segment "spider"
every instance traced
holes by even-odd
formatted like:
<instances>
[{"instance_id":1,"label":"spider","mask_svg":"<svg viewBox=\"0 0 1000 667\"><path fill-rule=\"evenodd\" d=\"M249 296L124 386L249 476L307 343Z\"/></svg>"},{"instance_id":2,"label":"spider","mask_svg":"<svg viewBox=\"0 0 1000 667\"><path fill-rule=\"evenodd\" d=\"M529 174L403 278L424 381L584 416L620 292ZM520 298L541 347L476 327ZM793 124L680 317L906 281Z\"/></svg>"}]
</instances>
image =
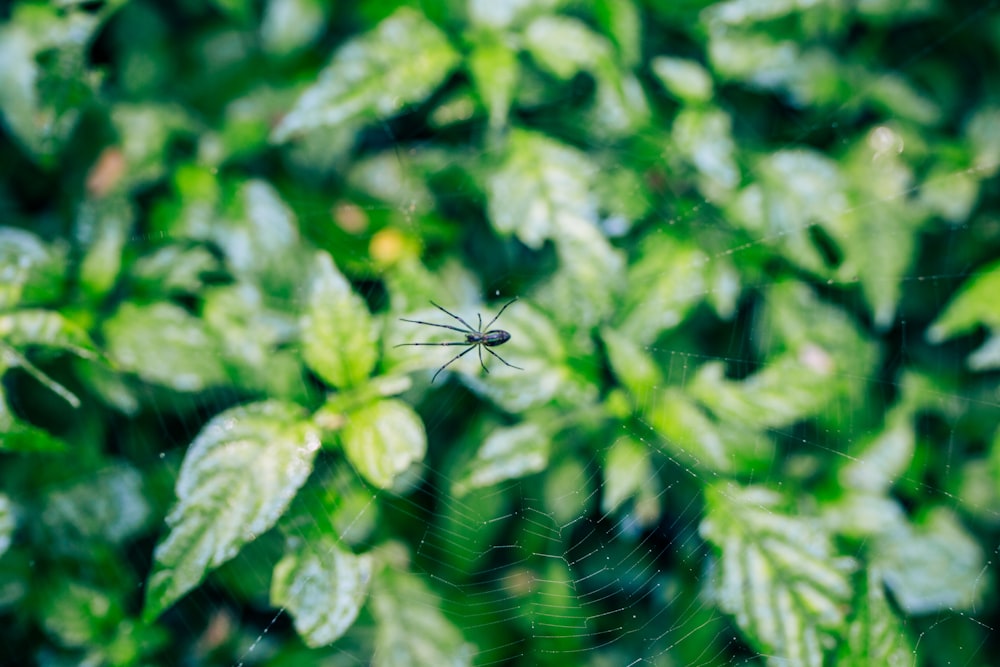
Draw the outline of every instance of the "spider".
<instances>
[{"instance_id":1,"label":"spider","mask_svg":"<svg viewBox=\"0 0 1000 667\"><path fill-rule=\"evenodd\" d=\"M478 348L479 360L484 371L489 372L483 360L482 353L483 349L501 361L506 366L520 370L525 370L509 363L490 348L502 345L511 339L511 334L504 330L499 329L489 330L508 306L517 301L517 296L503 306L492 320L483 328L481 314L477 313L479 328L475 329L460 317L454 314L432 301L430 303L435 307L464 325L464 329L454 326L400 318L402 321L443 328L462 333L465 337L464 341L433 343L404 343L394 346L469 346L465 350L455 356L437 370L432 378L432 383L442 371L474 348Z\"/></svg>"}]
</instances>

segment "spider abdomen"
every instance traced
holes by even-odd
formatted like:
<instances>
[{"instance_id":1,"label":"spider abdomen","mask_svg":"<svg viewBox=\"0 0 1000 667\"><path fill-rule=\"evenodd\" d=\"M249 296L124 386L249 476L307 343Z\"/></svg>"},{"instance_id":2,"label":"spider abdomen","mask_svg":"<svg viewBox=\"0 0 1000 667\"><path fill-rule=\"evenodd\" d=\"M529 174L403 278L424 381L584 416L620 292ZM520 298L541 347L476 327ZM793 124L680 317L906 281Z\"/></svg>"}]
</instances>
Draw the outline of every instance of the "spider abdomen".
<instances>
[{"instance_id":1,"label":"spider abdomen","mask_svg":"<svg viewBox=\"0 0 1000 667\"><path fill-rule=\"evenodd\" d=\"M472 343L480 343L488 347L492 347L502 345L511 338L511 334L503 330L492 330L478 336L471 334L467 334L467 342Z\"/></svg>"}]
</instances>

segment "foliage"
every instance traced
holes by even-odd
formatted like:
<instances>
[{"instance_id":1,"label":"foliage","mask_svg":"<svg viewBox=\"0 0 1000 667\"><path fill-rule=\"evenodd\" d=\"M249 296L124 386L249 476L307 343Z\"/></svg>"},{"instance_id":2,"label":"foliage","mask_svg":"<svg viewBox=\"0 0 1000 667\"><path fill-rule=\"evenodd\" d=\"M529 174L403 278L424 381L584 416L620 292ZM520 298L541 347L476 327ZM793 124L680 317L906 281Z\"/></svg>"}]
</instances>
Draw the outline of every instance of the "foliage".
<instances>
[{"instance_id":1,"label":"foliage","mask_svg":"<svg viewBox=\"0 0 1000 667\"><path fill-rule=\"evenodd\" d=\"M994 5L937 2L562 2L325 3L315 0L20 2L3 10L0 37L0 612L9 664L465 665L470 664L734 664L756 654L769 665L977 664L999 651L994 573L1000 513L1000 236L997 211L1000 128L996 72L998 17ZM431 299L473 323L518 295L497 325L512 334L502 355L524 371L468 354L431 383L435 370L460 348L399 345L462 340L461 334L399 320L439 321Z\"/></svg>"}]
</instances>

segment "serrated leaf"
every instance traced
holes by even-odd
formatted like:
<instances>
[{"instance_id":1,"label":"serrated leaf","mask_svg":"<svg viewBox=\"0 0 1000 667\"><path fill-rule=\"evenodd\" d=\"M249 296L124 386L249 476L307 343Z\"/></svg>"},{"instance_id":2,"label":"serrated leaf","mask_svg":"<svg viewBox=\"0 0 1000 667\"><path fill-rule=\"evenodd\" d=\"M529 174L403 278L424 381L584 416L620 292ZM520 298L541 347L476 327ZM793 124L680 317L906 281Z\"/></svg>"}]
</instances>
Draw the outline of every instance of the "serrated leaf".
<instances>
[{"instance_id":1,"label":"serrated leaf","mask_svg":"<svg viewBox=\"0 0 1000 667\"><path fill-rule=\"evenodd\" d=\"M590 29L584 22L567 16L543 15L531 23L524 32L525 48L540 66L561 79L568 79L581 71L594 71L600 66L610 61L612 51L610 44L603 36Z\"/></svg>"},{"instance_id":2,"label":"serrated leaf","mask_svg":"<svg viewBox=\"0 0 1000 667\"><path fill-rule=\"evenodd\" d=\"M824 663L824 646L830 639L840 637L846 629L846 611L853 593L849 574L857 567L853 559L837 556L831 538L818 519L787 514L782 511L783 499L778 494L762 488L718 485L706 488L707 513L700 526L701 535L720 551L720 569L715 595L721 608L731 615L756 649L782 664L821 667Z\"/></svg>"},{"instance_id":3,"label":"serrated leaf","mask_svg":"<svg viewBox=\"0 0 1000 667\"><path fill-rule=\"evenodd\" d=\"M549 459L550 437L535 423L524 423L510 428L497 428L487 437L478 450L474 459L470 461L454 486L453 493L459 497L474 489L490 486L509 479L515 479L545 469Z\"/></svg>"},{"instance_id":4,"label":"serrated leaf","mask_svg":"<svg viewBox=\"0 0 1000 667\"><path fill-rule=\"evenodd\" d=\"M414 464L422 460L426 452L426 434L422 420L409 405L401 401L390 399L377 402L350 413L340 435L347 458L358 472L371 484L382 489L391 489L398 477Z\"/></svg>"},{"instance_id":5,"label":"serrated leaf","mask_svg":"<svg viewBox=\"0 0 1000 667\"><path fill-rule=\"evenodd\" d=\"M845 639L840 645L836 661L837 667L869 667L873 665L883 665L887 667L910 667L916 663L915 648L903 623L890 605L884 591L884 583L878 568L869 568L859 586L856 596L854 613L849 623Z\"/></svg>"},{"instance_id":6,"label":"serrated leaf","mask_svg":"<svg viewBox=\"0 0 1000 667\"><path fill-rule=\"evenodd\" d=\"M229 383L229 377L223 362L219 342L206 327L203 321L189 314L186 310L170 303L162 302L144 306L125 302L115 314L104 323L104 332L109 356L124 369L135 373L144 380L184 392L194 392Z\"/></svg>"},{"instance_id":7,"label":"serrated leaf","mask_svg":"<svg viewBox=\"0 0 1000 667\"><path fill-rule=\"evenodd\" d=\"M241 548L274 525L311 472L313 460L320 446L319 434L307 421L303 409L293 404L270 401L233 408L218 415L205 425L188 450L178 476L176 487L177 501L166 520L170 532L156 547L154 568L148 582L144 615L145 619L153 619L199 583L213 569L235 556Z\"/></svg>"},{"instance_id":8,"label":"serrated leaf","mask_svg":"<svg viewBox=\"0 0 1000 667\"><path fill-rule=\"evenodd\" d=\"M539 134L519 130L511 133L507 153L499 168L491 173L486 182L490 216L497 231L504 235L513 234L529 247L537 250L545 240L555 236L560 226L558 221L562 216L597 223L597 206L593 185L598 170L586 154Z\"/></svg>"},{"instance_id":9,"label":"serrated leaf","mask_svg":"<svg viewBox=\"0 0 1000 667\"><path fill-rule=\"evenodd\" d=\"M337 269L328 253L320 252L315 257L306 308L301 320L301 332L304 358L309 367L328 383L337 388L356 386L365 381L374 367L377 356L375 325L364 301L353 292L349 283Z\"/></svg>"},{"instance_id":10,"label":"serrated leaf","mask_svg":"<svg viewBox=\"0 0 1000 667\"><path fill-rule=\"evenodd\" d=\"M460 632L440 611L440 598L419 578L407 572L386 566L376 574L371 597L371 610L376 622L375 653L372 664L376 667L411 667L415 665L433 665L441 667L465 667L472 664L474 647L465 642Z\"/></svg>"},{"instance_id":11,"label":"serrated leaf","mask_svg":"<svg viewBox=\"0 0 1000 667\"><path fill-rule=\"evenodd\" d=\"M287 608L294 618L294 625L299 635L308 646L315 648L331 643L340 637L354 622L367 595L372 573L372 558L367 555L358 556L344 549L330 536L314 540L294 540L289 551L275 567L271 587L271 601L273 605Z\"/></svg>"},{"instance_id":12,"label":"serrated leaf","mask_svg":"<svg viewBox=\"0 0 1000 667\"><path fill-rule=\"evenodd\" d=\"M946 508L935 508L919 524L900 523L873 536L872 563L880 569L898 604L907 614L924 614L947 610L971 610L977 607L986 591L991 590L991 578L981 546L960 522L955 513Z\"/></svg>"},{"instance_id":13,"label":"serrated leaf","mask_svg":"<svg viewBox=\"0 0 1000 667\"><path fill-rule=\"evenodd\" d=\"M318 81L306 90L272 134L274 141L281 142L307 131L325 127L333 127L363 119L387 117L399 111L406 105L424 100L444 79L459 62L459 56L443 33L419 12L405 7L399 9L367 34L352 40L340 48L320 75Z\"/></svg>"}]
</instances>

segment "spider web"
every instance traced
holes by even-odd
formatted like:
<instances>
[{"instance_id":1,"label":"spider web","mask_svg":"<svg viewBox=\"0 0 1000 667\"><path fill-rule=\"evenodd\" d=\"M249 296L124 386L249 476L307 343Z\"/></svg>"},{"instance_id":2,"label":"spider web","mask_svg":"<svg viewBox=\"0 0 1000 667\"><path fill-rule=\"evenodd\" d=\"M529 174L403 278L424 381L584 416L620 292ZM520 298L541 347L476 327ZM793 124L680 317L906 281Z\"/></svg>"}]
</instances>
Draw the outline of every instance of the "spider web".
<instances>
[{"instance_id":1,"label":"spider web","mask_svg":"<svg viewBox=\"0 0 1000 667\"><path fill-rule=\"evenodd\" d=\"M467 231L462 259L434 257L435 248L448 246L461 213L483 205L473 188L432 194L423 187L428 163L439 173L458 160L398 118L372 128L353 186L368 195L364 202L330 199L306 186L283 185L282 193L309 238L324 246L323 226L338 226L338 241L378 220L427 238L426 272L408 273L371 262L369 249L337 248L333 258L381 323L385 363L411 378L397 397L414 406L426 433L427 451L392 492L375 490L338 453L323 452L282 528L252 541L163 617L174 631L196 638L203 664L404 664L392 651L430 658L447 646L454 665L654 665L819 664L800 647L835 653L858 627L870 633L867 657L905 656L901 664L987 664L1000 648L993 591L1000 519L994 435L1000 412L996 367L969 368L986 341L981 329L952 336L940 319L964 287L993 274L997 248L995 153L971 165L914 158L912 181L898 186L899 156L922 150L895 106L886 102L873 120L860 120L856 107L996 19L995 4L955 8L951 31L928 35L881 78L852 93L821 122L801 126L795 105L775 104L786 142L776 155L734 156L737 184L718 154L674 145L687 179L650 185L656 195L639 221L628 219L628 180L611 167L597 180L621 187L620 210L601 218L599 230L622 262L581 252L563 255L522 227L492 229L487 221ZM324 546L327 557L341 549L378 554L366 605L341 636L318 649L287 650L298 615L259 594L269 589L284 535L308 540L333 526L341 544ZM494 326L512 334L496 351L522 371L470 352L431 380L459 347L392 348L400 342L452 342L460 333L400 323L399 319L455 324L421 299L400 296L401 286L431 276L416 288L468 322L489 321L506 301L519 297ZM222 389L183 397L150 388L143 399L162 423L163 457L185 451L213 419L239 399ZM943 220L919 234L907 269L894 270L892 247L913 238L906 229L850 231L858 242L845 250L831 234L838 220L873 220L882 211L922 197L933 202ZM865 145L872 187L849 199L822 178L830 169L821 156L851 142ZM717 116L692 117L690 131L711 143L727 133L739 144L768 143L740 118L742 88L726 98L733 131L716 133ZM577 149L629 163L671 163L664 150L574 136ZM792 209L754 217L761 201L786 185L801 192ZM739 82L754 94L794 97L796 93L762 81ZM604 305L583 296L603 280L621 287ZM851 274L852 252L885 273ZM472 158L479 164L503 162L503 149L486 148ZM978 199L963 208L962 184L981 181ZM765 182L773 191L726 195L751 182ZM304 576L305 586L322 586L325 572ZM287 310L289 295L264 296ZM388 252L408 239L387 235ZM553 357L568 371L552 376ZM579 263L557 280L570 257ZM137 248L155 239L137 234ZM654 181L670 171L649 169Z\"/></svg>"}]
</instances>

